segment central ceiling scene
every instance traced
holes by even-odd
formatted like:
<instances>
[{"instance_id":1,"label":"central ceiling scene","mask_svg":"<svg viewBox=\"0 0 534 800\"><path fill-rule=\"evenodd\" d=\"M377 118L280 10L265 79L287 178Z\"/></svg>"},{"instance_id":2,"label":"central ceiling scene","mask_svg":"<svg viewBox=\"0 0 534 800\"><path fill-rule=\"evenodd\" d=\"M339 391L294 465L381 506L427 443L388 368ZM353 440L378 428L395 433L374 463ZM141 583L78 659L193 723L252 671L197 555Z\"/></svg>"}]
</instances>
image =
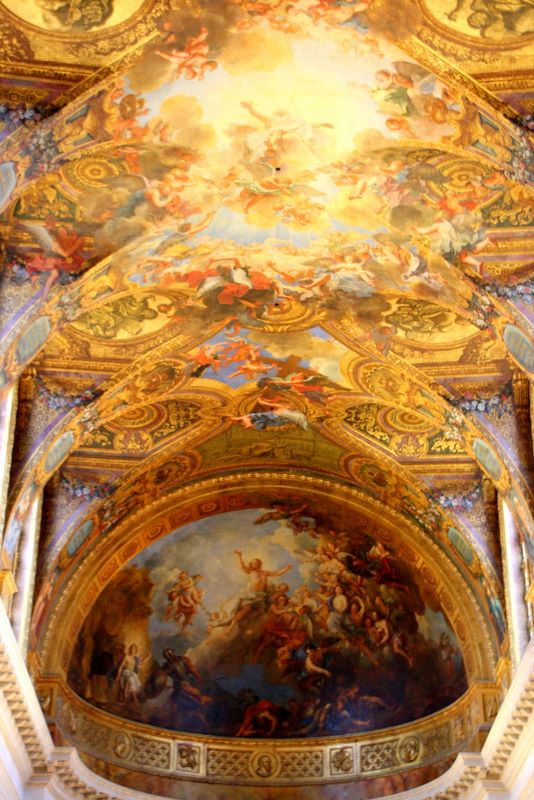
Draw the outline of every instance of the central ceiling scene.
<instances>
[{"instance_id":1,"label":"central ceiling scene","mask_svg":"<svg viewBox=\"0 0 534 800\"><path fill-rule=\"evenodd\" d=\"M36 508L43 513L29 651L36 685L52 691L47 718L60 741L73 742L87 765L111 780L155 793L168 791L166 768L131 760L138 738L192 748L269 739L299 748L398 734L396 758L375 768L376 774L404 773L404 789L436 778L491 716L487 692L498 694L509 647L495 492L499 492L519 533L524 559L534 554L528 424L523 413L534 368L531 261L533 152L520 92L506 105L411 36L423 19L453 40L520 49L534 37L531 6L483 12L475 4L294 1L182 3L153 13L153 32L111 75L53 113L23 123L6 113L0 136L0 227L3 249L0 388L7 397L19 378L18 426L27 432L14 458L2 559L15 566ZM112 0L6 3L2 12L62 41L110 35L155 3ZM251 755L255 773L245 783L284 775ZM352 767L333 766L328 779L351 780ZM194 780L198 764L184 756L183 777ZM216 758L209 780L230 781ZM381 796L372 778L361 798ZM89 727L107 732L98 744Z\"/></svg>"}]
</instances>

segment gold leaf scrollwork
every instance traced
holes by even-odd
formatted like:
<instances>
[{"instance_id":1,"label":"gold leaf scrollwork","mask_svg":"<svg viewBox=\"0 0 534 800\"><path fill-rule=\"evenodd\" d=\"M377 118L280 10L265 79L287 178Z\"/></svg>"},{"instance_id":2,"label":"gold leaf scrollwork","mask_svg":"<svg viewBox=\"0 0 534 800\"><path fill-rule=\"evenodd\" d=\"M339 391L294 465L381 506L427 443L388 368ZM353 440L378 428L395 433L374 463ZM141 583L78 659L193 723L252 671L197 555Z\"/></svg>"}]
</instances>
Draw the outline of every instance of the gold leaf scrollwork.
<instances>
[{"instance_id":1,"label":"gold leaf scrollwork","mask_svg":"<svg viewBox=\"0 0 534 800\"><path fill-rule=\"evenodd\" d=\"M377 415L380 407L376 404L367 404L359 406L353 406L345 410L344 422L350 427L363 433L367 434L373 438L387 445L390 443L391 437L379 427L377 420Z\"/></svg>"}]
</instances>

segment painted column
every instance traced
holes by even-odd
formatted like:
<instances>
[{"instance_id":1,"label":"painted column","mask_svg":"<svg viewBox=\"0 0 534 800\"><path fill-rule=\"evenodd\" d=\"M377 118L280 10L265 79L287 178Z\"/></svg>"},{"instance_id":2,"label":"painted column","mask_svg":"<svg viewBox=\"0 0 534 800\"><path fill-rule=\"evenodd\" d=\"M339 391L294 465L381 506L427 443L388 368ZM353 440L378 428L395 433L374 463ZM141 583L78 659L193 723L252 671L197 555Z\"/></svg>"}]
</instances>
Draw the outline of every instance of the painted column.
<instances>
[{"instance_id":1,"label":"painted column","mask_svg":"<svg viewBox=\"0 0 534 800\"><path fill-rule=\"evenodd\" d=\"M18 399L18 385L14 384L0 402L0 547L3 540L7 513L7 503L10 479L12 457L16 426ZM0 598L9 606L13 594L16 589L12 572L0 561Z\"/></svg>"},{"instance_id":2,"label":"painted column","mask_svg":"<svg viewBox=\"0 0 534 800\"><path fill-rule=\"evenodd\" d=\"M503 566L503 573L510 644L510 652L515 672L527 647L529 639L529 631L526 596L529 587L526 587L523 566L523 553L520 537L516 527L516 522L507 502L499 496L499 517Z\"/></svg>"},{"instance_id":3,"label":"painted column","mask_svg":"<svg viewBox=\"0 0 534 800\"><path fill-rule=\"evenodd\" d=\"M6 515L11 463L16 422L17 407L18 387L14 384L0 402L0 532L4 529Z\"/></svg>"},{"instance_id":4,"label":"painted column","mask_svg":"<svg viewBox=\"0 0 534 800\"><path fill-rule=\"evenodd\" d=\"M534 636L534 566L530 560L526 557L525 562L527 566L527 571L529 578L529 588L527 594L527 598L529 615L529 619L531 636ZM529 386L530 412L530 430L531 438L530 440L533 446L533 455L534 453L534 391L533 382L529 381Z\"/></svg>"},{"instance_id":5,"label":"painted column","mask_svg":"<svg viewBox=\"0 0 534 800\"><path fill-rule=\"evenodd\" d=\"M42 507L42 492L38 493L32 503L23 524L16 561L15 577L17 592L13 600L11 618L13 629L22 655L26 659L33 600Z\"/></svg>"},{"instance_id":6,"label":"painted column","mask_svg":"<svg viewBox=\"0 0 534 800\"><path fill-rule=\"evenodd\" d=\"M519 432L518 454L526 469L530 470L534 468L534 456L533 449L530 386L530 382L527 376L521 370L514 370L512 383L515 413Z\"/></svg>"}]
</instances>

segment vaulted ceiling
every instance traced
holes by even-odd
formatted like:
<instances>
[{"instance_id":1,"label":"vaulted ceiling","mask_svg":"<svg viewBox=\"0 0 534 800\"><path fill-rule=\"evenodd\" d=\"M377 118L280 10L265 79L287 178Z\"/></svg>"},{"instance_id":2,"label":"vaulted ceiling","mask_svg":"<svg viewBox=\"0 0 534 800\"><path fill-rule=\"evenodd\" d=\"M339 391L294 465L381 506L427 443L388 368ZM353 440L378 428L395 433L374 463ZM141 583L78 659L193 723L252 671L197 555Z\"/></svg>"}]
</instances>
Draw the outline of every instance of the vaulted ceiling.
<instances>
[{"instance_id":1,"label":"vaulted ceiling","mask_svg":"<svg viewBox=\"0 0 534 800\"><path fill-rule=\"evenodd\" d=\"M237 766L200 767L201 733L236 740L307 738L317 750L342 736L393 735L406 722L417 745L372 774L405 773L405 788L436 776L477 729L469 704L483 684L497 689L509 648L496 497L508 503L527 560L534 553L528 387L534 368L532 336L532 124L534 11L528 3L444 2L152 2L26 0L0 3L0 26L4 47L0 185L3 267L0 384L6 399L18 382L19 406L3 553L4 565L13 566L36 504L42 504L31 652L37 685L54 689L49 719L98 772L139 788L166 793L170 772L224 782ZM132 757L134 737L174 742L179 733L190 743L182 764L144 763ZM448 725L458 713L464 729L431 750L423 718L435 714ZM243 782L285 781L282 761L261 762L253 755ZM88 742L88 723L114 736L127 725L123 749ZM299 777L327 784L353 774L342 767ZM370 775L366 797L384 790Z\"/></svg>"}]
</instances>

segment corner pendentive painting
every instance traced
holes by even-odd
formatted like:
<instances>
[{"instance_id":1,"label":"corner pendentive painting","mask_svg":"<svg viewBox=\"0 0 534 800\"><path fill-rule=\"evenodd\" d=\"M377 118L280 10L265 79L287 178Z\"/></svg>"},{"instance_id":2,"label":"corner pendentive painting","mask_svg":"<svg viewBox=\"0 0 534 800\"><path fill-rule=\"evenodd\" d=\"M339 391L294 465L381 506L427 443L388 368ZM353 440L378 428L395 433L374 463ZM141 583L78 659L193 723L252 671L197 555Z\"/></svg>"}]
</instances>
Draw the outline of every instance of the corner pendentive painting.
<instances>
[{"instance_id":1,"label":"corner pendentive painting","mask_svg":"<svg viewBox=\"0 0 534 800\"><path fill-rule=\"evenodd\" d=\"M454 31L472 37L478 37L489 42L506 42L512 39L516 44L519 38L534 35L534 9L530 0L506 0L502 2L491 2L491 0L425 0L425 4L436 19Z\"/></svg>"},{"instance_id":2,"label":"corner pendentive painting","mask_svg":"<svg viewBox=\"0 0 534 800\"><path fill-rule=\"evenodd\" d=\"M142 6L144 0L4 0L0 5L5 7L14 14L40 28L47 30L66 32L82 32L107 28L125 21Z\"/></svg>"},{"instance_id":3,"label":"corner pendentive painting","mask_svg":"<svg viewBox=\"0 0 534 800\"><path fill-rule=\"evenodd\" d=\"M149 547L125 566L102 592L81 630L69 670L69 684L83 699L115 715L169 729L193 733L246 737L294 737L339 735L369 731L411 721L444 708L465 692L467 683L459 644L438 602L426 586L386 545L350 524L350 518L316 511L294 497L264 508L233 511L187 525Z\"/></svg>"}]
</instances>

